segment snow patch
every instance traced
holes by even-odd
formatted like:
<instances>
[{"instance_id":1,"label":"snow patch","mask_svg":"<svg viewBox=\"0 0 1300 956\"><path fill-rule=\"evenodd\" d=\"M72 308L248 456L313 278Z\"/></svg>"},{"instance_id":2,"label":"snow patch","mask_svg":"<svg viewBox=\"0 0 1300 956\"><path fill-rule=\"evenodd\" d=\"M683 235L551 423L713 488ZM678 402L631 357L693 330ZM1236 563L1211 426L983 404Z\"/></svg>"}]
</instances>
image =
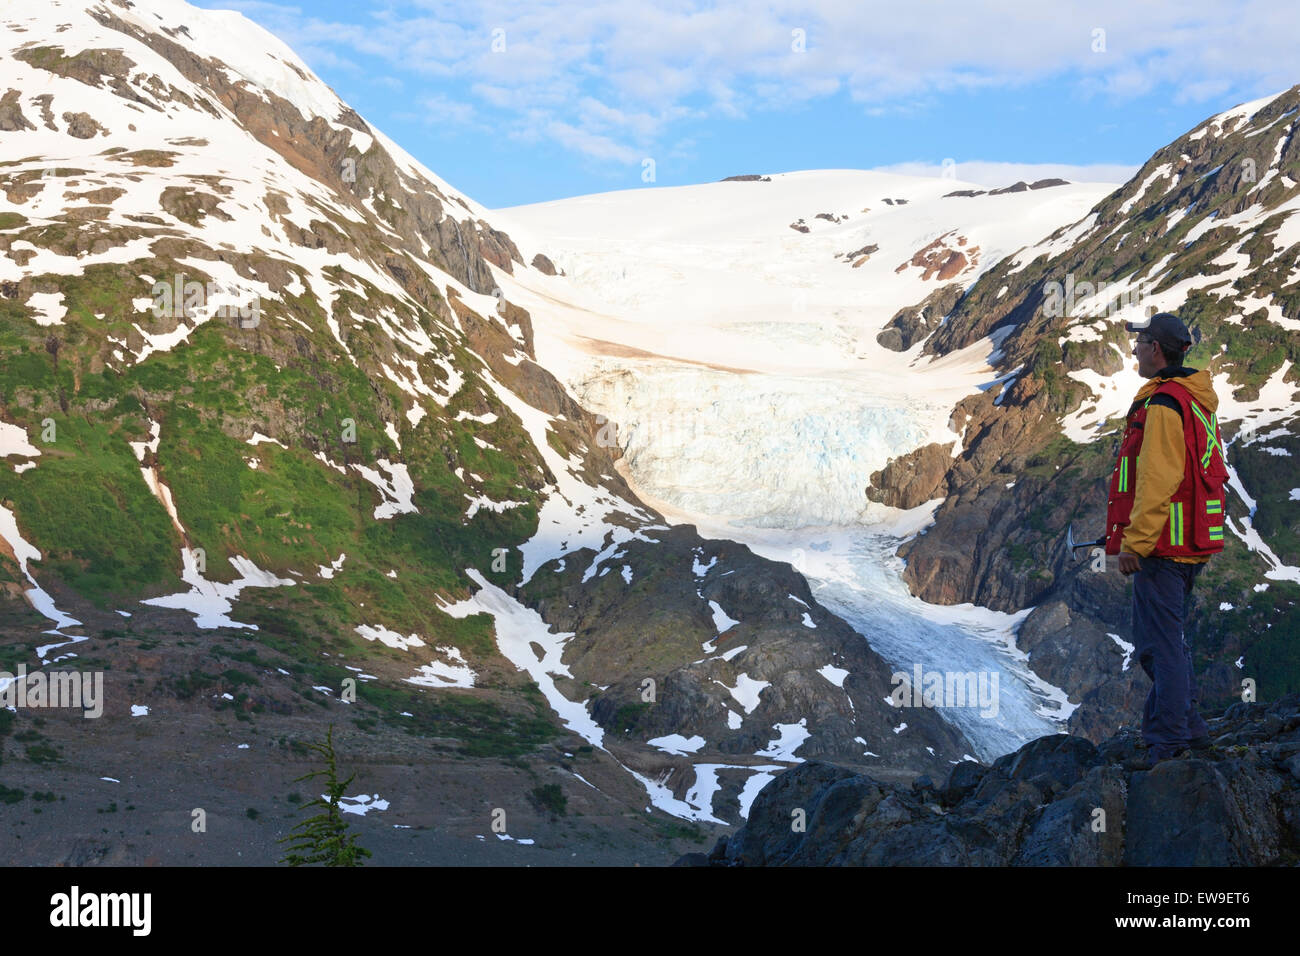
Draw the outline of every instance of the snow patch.
<instances>
[{"instance_id":1,"label":"snow patch","mask_svg":"<svg viewBox=\"0 0 1300 956\"><path fill-rule=\"evenodd\" d=\"M417 635L413 633L405 637L381 625L377 626L362 625L355 628L357 634L368 641L379 641L386 646L401 650L407 650L413 647L425 646L423 640Z\"/></svg>"},{"instance_id":2,"label":"snow patch","mask_svg":"<svg viewBox=\"0 0 1300 956\"><path fill-rule=\"evenodd\" d=\"M741 706L747 714L752 713L759 703L759 697L763 689L770 686L770 682L762 681L750 678L747 673L741 673L737 675L735 687L729 687L720 681L714 681L724 687Z\"/></svg>"},{"instance_id":3,"label":"snow patch","mask_svg":"<svg viewBox=\"0 0 1300 956\"><path fill-rule=\"evenodd\" d=\"M775 724L773 728L779 735L777 739L770 742L762 751L758 751L755 755L769 759L791 762L802 762L803 758L795 756L795 752L811 735L807 728L807 718L801 718L798 723Z\"/></svg>"},{"instance_id":4,"label":"snow patch","mask_svg":"<svg viewBox=\"0 0 1300 956\"><path fill-rule=\"evenodd\" d=\"M339 799L338 808L340 812L363 816L372 811L381 812L388 809L390 805L388 801L380 798L378 794L369 795L365 794L361 794L351 797L344 796ZM321 795L321 799L326 801L330 799L328 795Z\"/></svg>"},{"instance_id":5,"label":"snow patch","mask_svg":"<svg viewBox=\"0 0 1300 956\"><path fill-rule=\"evenodd\" d=\"M406 682L418 685L437 687L455 686L460 687L475 687L476 674L465 660L459 649L451 646L439 646L435 650L446 657L447 661L435 660L421 666L413 677L407 678Z\"/></svg>"},{"instance_id":6,"label":"snow patch","mask_svg":"<svg viewBox=\"0 0 1300 956\"><path fill-rule=\"evenodd\" d=\"M708 602L711 609L714 626L718 634L725 633L728 629L740 623L738 620L731 618L727 615L716 601L711 600Z\"/></svg>"},{"instance_id":7,"label":"snow patch","mask_svg":"<svg viewBox=\"0 0 1300 956\"><path fill-rule=\"evenodd\" d=\"M34 311L33 318L37 325L44 326L62 325L67 313L66 307L63 303L63 292L55 292L51 293L32 293L25 304Z\"/></svg>"},{"instance_id":8,"label":"snow patch","mask_svg":"<svg viewBox=\"0 0 1300 956\"><path fill-rule=\"evenodd\" d=\"M849 673L848 669L838 668L831 665L827 665L817 670L820 675L837 687L842 688L845 679Z\"/></svg>"},{"instance_id":9,"label":"snow patch","mask_svg":"<svg viewBox=\"0 0 1300 956\"><path fill-rule=\"evenodd\" d=\"M705 738L697 735L687 738L679 734L672 734L666 736L655 738L647 741L648 744L668 753L676 755L685 755L695 753L706 744Z\"/></svg>"}]
</instances>

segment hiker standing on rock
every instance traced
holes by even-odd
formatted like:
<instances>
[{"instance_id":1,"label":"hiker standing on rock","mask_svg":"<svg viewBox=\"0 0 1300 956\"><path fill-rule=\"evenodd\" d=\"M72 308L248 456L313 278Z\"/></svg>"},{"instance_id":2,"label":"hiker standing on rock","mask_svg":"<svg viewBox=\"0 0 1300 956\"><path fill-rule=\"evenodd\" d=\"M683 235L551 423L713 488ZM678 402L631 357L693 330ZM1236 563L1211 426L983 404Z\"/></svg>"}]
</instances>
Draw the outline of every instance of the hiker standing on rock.
<instances>
[{"instance_id":1,"label":"hiker standing on rock","mask_svg":"<svg viewBox=\"0 0 1300 956\"><path fill-rule=\"evenodd\" d=\"M1197 694L1190 650L1184 639L1184 625L1194 581L1212 555L1223 550L1225 465L1216 412L1218 404L1209 371L1185 367L1182 360L1193 341L1181 319L1170 313L1158 313L1145 325L1126 324L1126 330L1137 334L1134 350L1140 376L1146 379L1129 410L1126 427L1111 480L1107 516L1106 553L1117 554L1120 572L1133 578L1133 629L1138 659L1153 684L1144 706L1142 733L1152 765L1187 748L1208 746L1208 726L1197 710Z\"/></svg>"}]
</instances>

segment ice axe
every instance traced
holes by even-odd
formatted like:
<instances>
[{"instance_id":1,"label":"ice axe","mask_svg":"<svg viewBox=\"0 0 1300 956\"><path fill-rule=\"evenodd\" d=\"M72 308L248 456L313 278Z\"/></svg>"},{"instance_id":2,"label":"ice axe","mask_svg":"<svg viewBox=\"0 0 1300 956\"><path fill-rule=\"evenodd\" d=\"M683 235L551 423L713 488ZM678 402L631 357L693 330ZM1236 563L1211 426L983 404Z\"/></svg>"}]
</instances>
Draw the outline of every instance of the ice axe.
<instances>
[{"instance_id":1,"label":"ice axe","mask_svg":"<svg viewBox=\"0 0 1300 956\"><path fill-rule=\"evenodd\" d=\"M1104 536L1094 541L1080 542L1076 542L1073 533L1072 523L1067 527L1067 546L1071 550L1072 554L1081 548L1091 548L1105 545L1106 539Z\"/></svg>"}]
</instances>

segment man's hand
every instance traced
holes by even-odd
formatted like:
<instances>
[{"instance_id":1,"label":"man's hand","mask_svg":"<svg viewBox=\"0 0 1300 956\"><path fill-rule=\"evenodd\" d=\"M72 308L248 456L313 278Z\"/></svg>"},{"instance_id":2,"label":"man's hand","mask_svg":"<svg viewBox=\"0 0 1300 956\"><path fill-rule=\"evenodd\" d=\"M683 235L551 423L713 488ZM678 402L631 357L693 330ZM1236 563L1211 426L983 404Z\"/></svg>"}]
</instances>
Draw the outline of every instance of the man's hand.
<instances>
[{"instance_id":1,"label":"man's hand","mask_svg":"<svg viewBox=\"0 0 1300 956\"><path fill-rule=\"evenodd\" d=\"M1128 552L1121 552L1118 557L1118 563L1120 572L1126 576L1141 570L1141 565L1140 558L1135 554Z\"/></svg>"}]
</instances>

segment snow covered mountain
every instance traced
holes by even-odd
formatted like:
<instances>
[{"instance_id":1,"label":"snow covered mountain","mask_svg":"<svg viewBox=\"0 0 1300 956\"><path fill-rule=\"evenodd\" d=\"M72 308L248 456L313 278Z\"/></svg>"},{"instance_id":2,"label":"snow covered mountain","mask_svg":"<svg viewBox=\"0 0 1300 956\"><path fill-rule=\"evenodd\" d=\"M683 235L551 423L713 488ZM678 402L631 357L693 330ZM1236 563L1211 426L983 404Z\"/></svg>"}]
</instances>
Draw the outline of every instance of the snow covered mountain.
<instances>
[{"instance_id":1,"label":"snow covered mountain","mask_svg":"<svg viewBox=\"0 0 1300 956\"><path fill-rule=\"evenodd\" d=\"M625 462L652 499L696 516L742 516L748 524L789 527L858 521L873 510L861 490L890 457L947 435L950 406L990 381L986 344L926 367L877 340L883 327L899 312L944 288L964 289L1002 258L1082 215L1112 188L1102 184L1073 184L972 198L951 195L971 186L954 180L843 170L779 174L760 180L612 193L502 210L517 225L511 232L541 237L564 277L524 275L506 281L515 299L539 317L537 341L540 361L570 385L584 404L618 423Z\"/></svg>"},{"instance_id":2,"label":"snow covered mountain","mask_svg":"<svg viewBox=\"0 0 1300 956\"><path fill-rule=\"evenodd\" d=\"M564 274L504 279L511 296L536 317L538 355L588 407L616 425L620 473L670 520L742 541L762 555L790 563L808 578L818 599L862 633L898 672L998 673L1001 705L995 719L972 708L942 711L971 739L976 755L990 759L1042 734L1055 732L1071 712L1065 694L1024 667L1011 636L1020 618L970 606L956 609L930 607L906 593L893 552L899 540L923 528L935 504L909 515L867 499L863 490L892 457L936 441L954 441L948 422L953 404L996 383L988 339L939 361L919 360L920 345L901 352L881 331L908 306L947 294L954 300L999 260L1082 215L1112 189L1104 184L1068 184L990 192L959 181L844 170L776 174L762 179L597 195L504 210L515 233L537 236Z\"/></svg>"},{"instance_id":3,"label":"snow covered mountain","mask_svg":"<svg viewBox=\"0 0 1300 956\"><path fill-rule=\"evenodd\" d=\"M849 171L773 175L692 187L585 197L504 211L539 235L582 297L569 311L549 301L553 280L521 275L519 284L541 283L536 298L515 294L546 322L537 348L588 407L619 423L623 474L666 516L738 538L768 556L790 560L812 581L818 598L861 630L895 665L918 659L1017 672L1011 665L968 649L1007 638L1024 660L1019 700L1056 700L1018 715L1012 726L1030 736L1042 716L1069 717L1071 729L1100 739L1133 716L1146 687L1132 678L1124 581L1072 561L1064 546L1066 524L1098 521L1113 450L1108 442L1139 383L1122 323L1160 309L1179 311L1208 343L1192 355L1212 365L1235 464L1234 541L1198 593L1197 644L1212 701L1233 698L1252 659L1275 695L1300 689L1300 669L1288 642L1300 630L1294 585L1300 583L1295 476L1276 465L1292 453L1298 313L1296 89L1220 113L1162 150L1123 187L1022 184L1010 191ZM879 554L891 531L907 535L894 566L918 598L955 608L947 613L893 591ZM983 720L962 728L998 748L1008 747ZM934 632L934 624L956 617L965 633Z\"/></svg>"},{"instance_id":4,"label":"snow covered mountain","mask_svg":"<svg viewBox=\"0 0 1300 956\"><path fill-rule=\"evenodd\" d=\"M1297 538L1276 463L1291 446L1294 295L1295 91L1218 117L1166 149L1124 187L1044 182L986 191L962 182L832 170L598 196L490 211L437 177L349 109L284 45L237 14L196 9L176 0L57 2L5 13L0 58L0 455L0 668L97 669L109 674L108 737L28 726L90 769L138 744L119 731L135 714L218 747L230 715L277 743L253 758L270 788L326 719L345 723L342 745L387 767L389 815L433 826L429 801L401 767L426 766L466 841L482 835L477 807L500 807L545 828L539 780L616 829L651 806L686 820L736 823L775 773L813 756L899 780L1004 753L1065 723L1092 734L1133 705L1113 582L1069 567L1053 532L1084 514L1107 457L1094 426L1111 408L1117 324L1040 317L1049 282L1160 280L1170 309L1185 295L1239 393L1236 530L1244 541L1222 564L1246 628L1216 649L1287 675L1286 648L1270 640ZM982 706L898 708L893 672L999 677ZM148 788L170 791L185 744L166 732L150 738ZM38 787L42 768L12 759L5 764ZM1277 565L1262 582L1257 558L1268 545ZM1027 554L1053 555L1027 574Z\"/></svg>"},{"instance_id":5,"label":"snow covered mountain","mask_svg":"<svg viewBox=\"0 0 1300 956\"><path fill-rule=\"evenodd\" d=\"M0 73L0 434L0 582L6 595L2 668L97 669L108 674L107 719L219 725L229 711L284 747L324 735L320 715L349 724L342 745L432 760L533 760L574 801L595 801L613 820L649 804L692 821L736 821L775 771L814 755L901 775L940 771L980 748L931 708L895 712L888 661L816 599L789 564L667 522L627 487L605 427L547 369L523 290L545 287L555 269L526 228L465 198L353 113L285 46L241 17L165 0L106 0L6 10ZM177 739L153 737L154 790L175 781ZM531 778L480 795L465 806L513 801L535 816ZM58 745L85 757L89 743L74 725L59 730ZM118 753L111 737L77 765L89 767ZM274 748L260 758L267 780L286 769Z\"/></svg>"}]
</instances>

